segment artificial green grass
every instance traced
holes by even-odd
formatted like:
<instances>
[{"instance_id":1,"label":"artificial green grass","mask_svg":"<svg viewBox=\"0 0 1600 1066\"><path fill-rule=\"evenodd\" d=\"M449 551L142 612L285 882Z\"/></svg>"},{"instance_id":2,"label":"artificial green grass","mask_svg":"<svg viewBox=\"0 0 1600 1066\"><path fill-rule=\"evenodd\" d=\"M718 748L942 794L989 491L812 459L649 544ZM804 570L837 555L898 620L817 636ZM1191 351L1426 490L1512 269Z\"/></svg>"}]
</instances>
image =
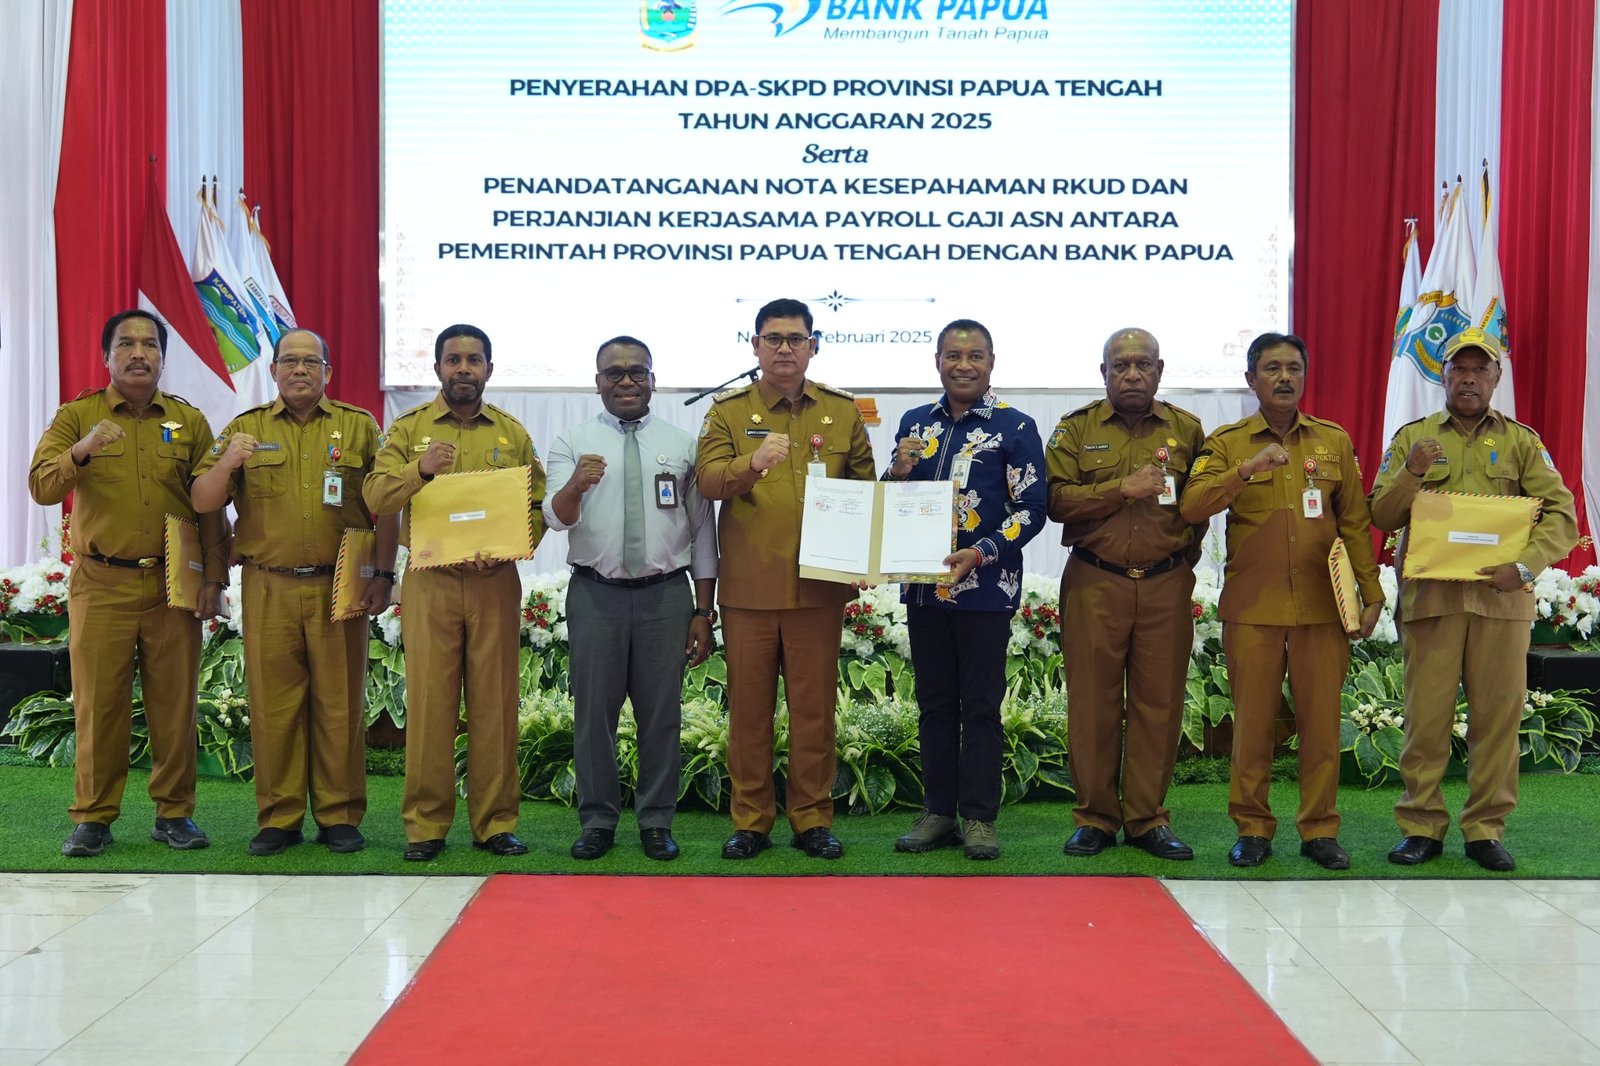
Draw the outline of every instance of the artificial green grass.
<instances>
[{"instance_id":1,"label":"artificial green grass","mask_svg":"<svg viewBox=\"0 0 1600 1066\"><path fill-rule=\"evenodd\" d=\"M245 847L256 831L253 787L248 783L204 777L199 781L197 819L213 840L210 849L178 852L148 839L154 811L145 793L148 773L131 770L121 819L112 827L118 841L101 857L67 860L58 850L72 826L65 810L72 794L72 771L0 762L0 870L308 874L486 874L494 872L655 875L1152 875L1188 879L1499 878L1464 858L1459 834L1451 831L1443 857L1416 869L1389 864L1384 853L1400 836L1391 816L1399 788L1341 788L1342 843L1352 855L1352 870L1331 873L1300 857L1292 819L1298 795L1294 781L1273 784L1271 801L1281 820L1273 858L1256 870L1233 869L1225 858L1236 832L1226 815L1226 784L1175 784L1169 796L1174 831L1197 852L1194 862L1161 861L1122 845L1091 859L1066 858L1060 848L1072 829L1069 804L1040 802L1005 807L998 822L1004 853L997 862L969 862L957 848L915 856L895 853L892 841L908 827L914 812L837 817L834 829L846 847L841 861L816 861L787 846L790 834L780 815L771 850L752 861L721 861L719 848L731 829L725 814L680 811L673 831L684 852L676 862L660 863L642 857L631 812L625 812L616 848L600 860L579 863L567 854L578 831L576 811L553 803L523 802L518 834L531 848L527 856L500 859L472 848L462 801L446 852L431 865L402 861L404 836L399 817L401 778L369 776L369 814L362 827L370 846L352 855L334 855L309 840L273 858L251 857ZM1539 773L1522 777L1521 805L1508 824L1506 843L1518 859L1517 878L1600 878L1600 848L1594 847L1593 828L1600 823L1600 777ZM1465 783L1451 779L1444 787L1452 811L1464 802Z\"/></svg>"}]
</instances>

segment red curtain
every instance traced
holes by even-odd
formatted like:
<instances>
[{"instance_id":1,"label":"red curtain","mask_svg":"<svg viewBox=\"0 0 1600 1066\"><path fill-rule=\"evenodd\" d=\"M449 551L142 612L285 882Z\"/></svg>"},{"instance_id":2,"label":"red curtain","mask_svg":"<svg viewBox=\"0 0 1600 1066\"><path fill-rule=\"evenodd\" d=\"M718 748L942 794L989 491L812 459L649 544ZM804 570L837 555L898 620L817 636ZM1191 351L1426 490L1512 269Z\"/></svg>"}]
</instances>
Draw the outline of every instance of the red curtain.
<instances>
[{"instance_id":1,"label":"red curtain","mask_svg":"<svg viewBox=\"0 0 1600 1066\"><path fill-rule=\"evenodd\" d=\"M54 211L57 245L60 345L60 384L63 400L107 382L99 343L102 326L111 315L136 306L140 246L150 170L164 192L166 129L166 59L165 0L78 0L74 6L59 178Z\"/></svg>"},{"instance_id":2,"label":"red curtain","mask_svg":"<svg viewBox=\"0 0 1600 1066\"><path fill-rule=\"evenodd\" d=\"M1588 531L1581 482L1588 287L1591 160L1591 77L1595 10L1593 0L1547 0L1541 3L1506 3L1504 13L1500 188L1500 250L1517 387L1517 409L1523 420L1536 427L1577 498L1581 529ZM1566 568L1578 571L1596 560L1592 546L1572 553Z\"/></svg>"},{"instance_id":3,"label":"red curtain","mask_svg":"<svg viewBox=\"0 0 1600 1066\"><path fill-rule=\"evenodd\" d=\"M1397 313L1404 218L1417 216L1420 246L1432 245L1434 127L1438 0L1318 0L1296 4L1295 75L1295 219L1293 330L1307 341L1310 360L1305 409L1343 424L1352 437L1370 483L1386 441L1380 441L1393 321Z\"/></svg>"},{"instance_id":4,"label":"red curtain","mask_svg":"<svg viewBox=\"0 0 1600 1066\"><path fill-rule=\"evenodd\" d=\"M300 325L320 333L329 341L333 362L329 391L337 398L367 408L383 421L380 385L379 198L380 49L381 19L377 0L242 0L245 148L245 188L251 200L263 203L262 227L272 244L274 262Z\"/></svg>"}]
</instances>

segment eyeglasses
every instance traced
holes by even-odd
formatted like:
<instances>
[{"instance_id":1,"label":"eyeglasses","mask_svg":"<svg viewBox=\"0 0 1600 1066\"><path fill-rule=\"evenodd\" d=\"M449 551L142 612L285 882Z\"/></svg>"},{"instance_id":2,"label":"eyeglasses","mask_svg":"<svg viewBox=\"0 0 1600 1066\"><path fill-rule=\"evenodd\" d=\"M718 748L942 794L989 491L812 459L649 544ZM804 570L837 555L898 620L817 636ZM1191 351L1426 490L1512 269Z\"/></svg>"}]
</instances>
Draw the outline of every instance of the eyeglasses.
<instances>
[{"instance_id":1,"label":"eyeglasses","mask_svg":"<svg viewBox=\"0 0 1600 1066\"><path fill-rule=\"evenodd\" d=\"M762 334L759 338L765 348L772 351L779 351L786 345L793 350L797 350L810 342L811 337L807 335L795 334L786 335L770 334Z\"/></svg>"},{"instance_id":2,"label":"eyeglasses","mask_svg":"<svg viewBox=\"0 0 1600 1066\"><path fill-rule=\"evenodd\" d=\"M303 368L315 370L328 365L323 359L314 357L299 358L295 357L283 357L275 360L276 365L286 370L292 370Z\"/></svg>"},{"instance_id":3,"label":"eyeglasses","mask_svg":"<svg viewBox=\"0 0 1600 1066\"><path fill-rule=\"evenodd\" d=\"M611 366L601 371L601 375L609 382L613 384L621 383L625 377L638 384L646 383L651 373L651 368L643 365L633 365L626 367Z\"/></svg>"}]
</instances>

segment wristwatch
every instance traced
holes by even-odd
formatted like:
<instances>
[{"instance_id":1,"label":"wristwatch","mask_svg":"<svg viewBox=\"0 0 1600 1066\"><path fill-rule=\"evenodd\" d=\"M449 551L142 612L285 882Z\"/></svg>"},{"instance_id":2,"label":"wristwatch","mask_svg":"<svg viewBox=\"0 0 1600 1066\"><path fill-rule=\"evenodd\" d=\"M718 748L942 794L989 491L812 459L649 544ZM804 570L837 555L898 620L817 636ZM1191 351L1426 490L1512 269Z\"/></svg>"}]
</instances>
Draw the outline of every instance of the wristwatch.
<instances>
[{"instance_id":1,"label":"wristwatch","mask_svg":"<svg viewBox=\"0 0 1600 1066\"><path fill-rule=\"evenodd\" d=\"M396 579L396 572L392 570L373 570L373 578L383 578L389 580L392 584Z\"/></svg>"},{"instance_id":2,"label":"wristwatch","mask_svg":"<svg viewBox=\"0 0 1600 1066\"><path fill-rule=\"evenodd\" d=\"M1515 562L1514 564L1523 583L1527 585L1532 585L1534 581L1534 575L1530 569L1526 565L1521 562Z\"/></svg>"},{"instance_id":3,"label":"wristwatch","mask_svg":"<svg viewBox=\"0 0 1600 1066\"><path fill-rule=\"evenodd\" d=\"M717 611L713 608L705 608L703 609L697 609L693 612L695 616L702 617L715 624L717 620Z\"/></svg>"}]
</instances>

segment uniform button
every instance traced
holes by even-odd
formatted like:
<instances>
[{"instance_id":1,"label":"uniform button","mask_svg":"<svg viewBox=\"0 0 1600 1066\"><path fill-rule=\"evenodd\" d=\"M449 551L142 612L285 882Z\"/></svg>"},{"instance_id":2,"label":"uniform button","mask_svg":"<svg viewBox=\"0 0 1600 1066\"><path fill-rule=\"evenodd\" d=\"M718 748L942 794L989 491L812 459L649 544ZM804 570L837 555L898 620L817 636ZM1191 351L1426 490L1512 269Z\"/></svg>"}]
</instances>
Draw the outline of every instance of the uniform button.
<instances>
[{"instance_id":1,"label":"uniform button","mask_svg":"<svg viewBox=\"0 0 1600 1066\"><path fill-rule=\"evenodd\" d=\"M305 513L304 515L303 513L303 518L309 519L309 513Z\"/></svg>"},{"instance_id":2,"label":"uniform button","mask_svg":"<svg viewBox=\"0 0 1600 1066\"><path fill-rule=\"evenodd\" d=\"M1291 543L1292 543L1296 542L1296 537L1292 535L1289 539Z\"/></svg>"},{"instance_id":3,"label":"uniform button","mask_svg":"<svg viewBox=\"0 0 1600 1066\"><path fill-rule=\"evenodd\" d=\"M1291 574L1297 574L1299 569L1295 568L1291 568Z\"/></svg>"},{"instance_id":4,"label":"uniform button","mask_svg":"<svg viewBox=\"0 0 1600 1066\"><path fill-rule=\"evenodd\" d=\"M309 489L309 483L302 483L302 488L305 489Z\"/></svg>"},{"instance_id":5,"label":"uniform button","mask_svg":"<svg viewBox=\"0 0 1600 1066\"><path fill-rule=\"evenodd\" d=\"M308 454L303 453L302 456L302 460L306 460L309 458Z\"/></svg>"}]
</instances>

